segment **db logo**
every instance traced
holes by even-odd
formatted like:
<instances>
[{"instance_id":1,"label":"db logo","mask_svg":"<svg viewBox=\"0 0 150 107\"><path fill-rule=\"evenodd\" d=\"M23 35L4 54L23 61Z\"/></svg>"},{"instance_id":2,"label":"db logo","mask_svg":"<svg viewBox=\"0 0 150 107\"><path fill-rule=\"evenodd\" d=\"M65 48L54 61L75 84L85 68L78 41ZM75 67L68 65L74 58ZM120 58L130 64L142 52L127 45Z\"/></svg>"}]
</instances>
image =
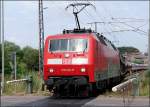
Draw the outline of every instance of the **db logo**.
<instances>
[{"instance_id":1,"label":"db logo","mask_svg":"<svg viewBox=\"0 0 150 107\"><path fill-rule=\"evenodd\" d=\"M71 59L63 59L63 64L71 64Z\"/></svg>"}]
</instances>

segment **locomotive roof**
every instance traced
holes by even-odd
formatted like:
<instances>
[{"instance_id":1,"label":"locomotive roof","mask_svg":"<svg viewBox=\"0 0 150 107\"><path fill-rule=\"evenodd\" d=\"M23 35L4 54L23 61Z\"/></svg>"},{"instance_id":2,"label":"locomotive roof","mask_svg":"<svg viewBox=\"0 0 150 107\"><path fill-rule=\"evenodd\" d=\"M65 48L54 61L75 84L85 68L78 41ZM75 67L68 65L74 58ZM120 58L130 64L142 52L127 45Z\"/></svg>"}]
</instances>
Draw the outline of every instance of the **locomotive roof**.
<instances>
[{"instance_id":1,"label":"locomotive roof","mask_svg":"<svg viewBox=\"0 0 150 107\"><path fill-rule=\"evenodd\" d=\"M91 33L95 32L90 29L84 29L86 28L82 29L78 29L68 30L64 29L63 31L63 35L64 34L77 33Z\"/></svg>"},{"instance_id":2,"label":"locomotive roof","mask_svg":"<svg viewBox=\"0 0 150 107\"><path fill-rule=\"evenodd\" d=\"M90 35L91 34L101 41L103 44L107 46L108 44L112 45L110 46L113 47L114 50L118 50L117 49L113 43L104 36L102 36L104 35L93 31L91 29L87 29L83 28L85 29L78 29L68 30L64 29L63 32L63 34L78 34L76 35L80 34L89 34ZM84 35L82 35L82 36L83 36Z\"/></svg>"}]
</instances>

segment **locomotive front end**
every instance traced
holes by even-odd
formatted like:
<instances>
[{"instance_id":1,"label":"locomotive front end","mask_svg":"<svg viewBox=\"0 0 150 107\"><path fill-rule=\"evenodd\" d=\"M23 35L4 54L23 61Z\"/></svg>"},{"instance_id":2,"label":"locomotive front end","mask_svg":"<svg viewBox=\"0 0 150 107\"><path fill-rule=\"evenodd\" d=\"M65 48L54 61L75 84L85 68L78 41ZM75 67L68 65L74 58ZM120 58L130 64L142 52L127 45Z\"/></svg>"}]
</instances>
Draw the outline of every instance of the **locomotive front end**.
<instances>
[{"instance_id":1,"label":"locomotive front end","mask_svg":"<svg viewBox=\"0 0 150 107\"><path fill-rule=\"evenodd\" d=\"M90 77L90 73L93 69L90 63L91 63L90 52L89 38L86 36L66 36L62 35L64 36L54 36L50 37L46 40L44 54L44 77L45 83L47 86L49 90L51 90L55 89L55 92L60 93L59 90L62 93L65 93L65 89L73 91L74 90L75 91L77 87L78 86L82 87L86 87L88 84Z\"/></svg>"}]
</instances>

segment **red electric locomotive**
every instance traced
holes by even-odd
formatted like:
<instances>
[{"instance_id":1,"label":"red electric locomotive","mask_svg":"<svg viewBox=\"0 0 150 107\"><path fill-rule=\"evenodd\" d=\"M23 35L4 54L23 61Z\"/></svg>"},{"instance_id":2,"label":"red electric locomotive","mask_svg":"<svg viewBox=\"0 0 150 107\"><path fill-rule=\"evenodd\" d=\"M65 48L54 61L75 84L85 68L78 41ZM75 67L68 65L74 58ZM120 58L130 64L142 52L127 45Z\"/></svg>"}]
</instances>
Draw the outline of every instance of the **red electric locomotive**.
<instances>
[{"instance_id":1,"label":"red electric locomotive","mask_svg":"<svg viewBox=\"0 0 150 107\"><path fill-rule=\"evenodd\" d=\"M79 95L88 95L88 92L97 89L102 89L120 80L120 56L118 51L116 47L107 39L103 36L97 33L92 32L91 30L81 29L76 29L72 31L66 30L61 34L50 36L48 36L45 42L44 59L44 79L48 89L53 90L55 94L64 95L72 95L76 94Z\"/></svg>"},{"instance_id":2,"label":"red electric locomotive","mask_svg":"<svg viewBox=\"0 0 150 107\"><path fill-rule=\"evenodd\" d=\"M44 55L44 77L45 83L50 91L54 92L54 95L66 96L88 96L90 92L92 95L94 91L98 89L103 89L111 86L120 81L120 78L122 74L121 71L121 65L120 56L118 51L116 47L107 39L102 35L89 29L81 29L79 23L77 15L80 11L78 12L74 12L74 13L77 23L78 28L73 30L64 30L62 34L52 35L47 37L45 42ZM69 6L79 6L83 5L86 6L90 4L72 4Z\"/></svg>"}]
</instances>

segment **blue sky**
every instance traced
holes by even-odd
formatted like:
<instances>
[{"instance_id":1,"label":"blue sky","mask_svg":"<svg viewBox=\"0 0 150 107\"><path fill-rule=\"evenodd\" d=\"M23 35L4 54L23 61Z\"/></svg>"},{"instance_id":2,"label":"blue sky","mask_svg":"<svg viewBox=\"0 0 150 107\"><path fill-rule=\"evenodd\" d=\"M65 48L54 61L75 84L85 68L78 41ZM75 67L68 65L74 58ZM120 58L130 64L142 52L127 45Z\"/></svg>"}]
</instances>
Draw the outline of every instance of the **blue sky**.
<instances>
[{"instance_id":1,"label":"blue sky","mask_svg":"<svg viewBox=\"0 0 150 107\"><path fill-rule=\"evenodd\" d=\"M90 22L99 21L104 22L106 22L123 21L127 23L123 24L119 23L109 24L102 24L98 25L98 32L102 33L103 31L105 36L110 40L113 41L118 41L120 42L115 42L113 43L117 46L133 46L139 49L143 52L147 52L148 42L148 33L147 35L149 22L148 20L149 18L149 2L147 1L89 1L96 7L96 11L91 7L87 7L86 10L82 11L79 15L80 22L82 27L86 27L87 28L92 27L93 30L95 26L91 26L86 23ZM28 45L38 49L38 2L36 1L5 1L5 36L5 40L11 41L14 42L22 47L23 47ZM70 29L75 27L74 17L72 13L72 9L66 11L65 8L67 5L75 2L69 1L44 1L44 7L48 7L48 8L44 10L45 37L48 35L52 35L56 34L61 33L63 29ZM135 27L139 27L139 25L142 31L138 31L138 33L134 31L114 32L112 33L112 31L124 30L136 30L132 28ZM117 18L122 18L120 19L112 20L112 17ZM123 18L131 18L129 19L121 19ZM143 20L135 20L137 19L145 19ZM140 22L135 22L135 21L139 21ZM129 21L131 22L126 22Z\"/></svg>"}]
</instances>

